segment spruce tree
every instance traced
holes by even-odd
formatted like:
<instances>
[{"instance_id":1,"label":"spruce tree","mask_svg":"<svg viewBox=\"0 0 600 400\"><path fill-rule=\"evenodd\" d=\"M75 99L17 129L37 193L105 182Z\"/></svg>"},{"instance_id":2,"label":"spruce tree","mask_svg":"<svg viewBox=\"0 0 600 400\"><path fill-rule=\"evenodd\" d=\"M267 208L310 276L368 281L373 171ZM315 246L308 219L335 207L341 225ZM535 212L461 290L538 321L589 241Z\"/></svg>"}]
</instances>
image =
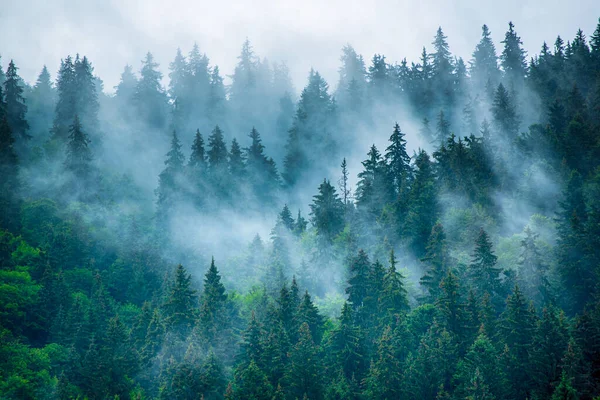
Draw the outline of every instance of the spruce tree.
<instances>
[{"instance_id":1,"label":"spruce tree","mask_svg":"<svg viewBox=\"0 0 600 400\"><path fill-rule=\"evenodd\" d=\"M312 225L316 227L318 235L326 241L326 243L331 243L337 234L341 232L344 226L344 206L335 189L326 178L320 185L318 194L313 197L313 201L310 207L311 211L310 213Z\"/></svg>"},{"instance_id":2,"label":"spruce tree","mask_svg":"<svg viewBox=\"0 0 600 400\"><path fill-rule=\"evenodd\" d=\"M78 54L74 62L75 84L76 97L75 98L77 114L81 121L88 131L91 136L97 139L99 103L98 98L98 92L99 88L96 87L96 80L93 74L93 68L86 56L80 58Z\"/></svg>"},{"instance_id":3,"label":"spruce tree","mask_svg":"<svg viewBox=\"0 0 600 400\"><path fill-rule=\"evenodd\" d=\"M227 303L228 299L225 288L221 282L221 277L214 261L213 256L209 269L205 275L203 291L200 300L201 304L200 308L199 325L204 338L214 345L216 345L215 341L223 342L228 334L227 330L230 323L230 310Z\"/></svg>"},{"instance_id":4,"label":"spruce tree","mask_svg":"<svg viewBox=\"0 0 600 400\"><path fill-rule=\"evenodd\" d=\"M198 129L194 137L194 141L192 145L191 152L188 164L190 167L197 168L201 171L204 171L206 167L206 157L203 137Z\"/></svg>"},{"instance_id":5,"label":"spruce tree","mask_svg":"<svg viewBox=\"0 0 600 400\"><path fill-rule=\"evenodd\" d=\"M307 398L319 400L323 398L322 369L318 349L313 340L309 326L306 322L300 326L298 340L296 344L292 349L290 353L290 363L288 371L286 373L285 380L288 384L290 398Z\"/></svg>"},{"instance_id":6,"label":"spruce tree","mask_svg":"<svg viewBox=\"0 0 600 400\"><path fill-rule=\"evenodd\" d=\"M140 71L140 78L137 84L134 96L134 102L138 115L139 119L149 127L154 129L161 130L166 127L168 115L168 111L167 96L161 84L162 75L158 70L158 63L156 63L152 54L148 52L142 62L142 67Z\"/></svg>"},{"instance_id":7,"label":"spruce tree","mask_svg":"<svg viewBox=\"0 0 600 400\"><path fill-rule=\"evenodd\" d=\"M527 72L526 57L526 52L523 50L521 38L519 37L514 29L514 24L509 21L509 28L505 35L505 39L501 42L504 46L500 58L500 62L504 73L509 83L513 85L516 89L523 81Z\"/></svg>"},{"instance_id":8,"label":"spruce tree","mask_svg":"<svg viewBox=\"0 0 600 400\"><path fill-rule=\"evenodd\" d=\"M172 331L180 334L183 338L189 332L194 325L197 313L198 298L196 292L192 287L191 280L191 276L180 263L176 270L174 280L169 287L167 296L162 307L167 328Z\"/></svg>"},{"instance_id":9,"label":"spruce tree","mask_svg":"<svg viewBox=\"0 0 600 400\"><path fill-rule=\"evenodd\" d=\"M516 106L512 97L501 83L499 84L494 96L493 104L491 109L493 117L493 123L498 133L510 141L512 141L517 137L520 123L516 110Z\"/></svg>"},{"instance_id":10,"label":"spruce tree","mask_svg":"<svg viewBox=\"0 0 600 400\"><path fill-rule=\"evenodd\" d=\"M398 398L402 398L402 369L400 361L396 356L396 343L394 343L391 327L387 326L378 342L377 352L374 360L371 364L368 376L365 381L366 387L365 392L365 396L370 399L376 399L381 400Z\"/></svg>"},{"instance_id":11,"label":"spruce tree","mask_svg":"<svg viewBox=\"0 0 600 400\"><path fill-rule=\"evenodd\" d=\"M383 284L379 298L379 313L382 326L392 326L395 319L409 310L409 306L407 292L404 286L404 277L397 271L396 266L397 261L393 249L390 254L389 267L383 278Z\"/></svg>"},{"instance_id":12,"label":"spruce tree","mask_svg":"<svg viewBox=\"0 0 600 400\"><path fill-rule=\"evenodd\" d=\"M471 258L471 262L468 269L468 275L475 291L480 299L486 292L496 301L500 301L499 297L503 294L500 275L501 271L496 265L497 261L497 257L494 253L489 235L481 228L475 243L475 248Z\"/></svg>"},{"instance_id":13,"label":"spruce tree","mask_svg":"<svg viewBox=\"0 0 600 400\"><path fill-rule=\"evenodd\" d=\"M346 288L346 294L348 294L348 300L352 305L355 310L357 310L363 307L365 300L369 294L369 278L371 267L368 257L365 251L361 249L358 253L358 255L351 260L349 270L348 286Z\"/></svg>"},{"instance_id":14,"label":"spruce tree","mask_svg":"<svg viewBox=\"0 0 600 400\"><path fill-rule=\"evenodd\" d=\"M55 110L55 115L52 130L53 138L62 142L67 142L69 127L72 123L74 118L77 113L76 75L74 65L71 56L67 56L64 60L61 60L61 65L58 72L57 83L57 91L58 97Z\"/></svg>"},{"instance_id":15,"label":"spruce tree","mask_svg":"<svg viewBox=\"0 0 600 400\"><path fill-rule=\"evenodd\" d=\"M67 146L67 156L65 162L65 169L73 175L74 183L76 189L82 189L86 187L91 176L92 168L92 154L89 145L90 141L81 124L78 116L76 115L70 128Z\"/></svg>"},{"instance_id":16,"label":"spruce tree","mask_svg":"<svg viewBox=\"0 0 600 400\"><path fill-rule=\"evenodd\" d=\"M435 302L441 292L440 288L440 284L443 278L447 275L449 258L446 241L446 236L442 225L438 222L433 228L427 244L425 257L421 259L427 269L420 280L420 284L427 291L424 298L426 302Z\"/></svg>"},{"instance_id":17,"label":"spruce tree","mask_svg":"<svg viewBox=\"0 0 600 400\"><path fill-rule=\"evenodd\" d=\"M159 185L155 192L157 196L157 214L159 226L164 227L168 220L169 216L177 202L181 200L184 157L181 151L181 145L176 132L173 132L170 149L166 156L165 167L159 176Z\"/></svg>"},{"instance_id":18,"label":"spruce tree","mask_svg":"<svg viewBox=\"0 0 600 400\"><path fill-rule=\"evenodd\" d=\"M499 83L500 73L498 66L498 59L495 46L492 40L490 30L485 23L482 27L482 34L480 42L477 45L470 61L470 73L476 90L482 91L488 83L494 87Z\"/></svg>"},{"instance_id":19,"label":"spruce tree","mask_svg":"<svg viewBox=\"0 0 600 400\"><path fill-rule=\"evenodd\" d=\"M396 123L392 134L389 139L390 145L386 148L386 152L384 156L387 166L388 174L395 190L394 191L396 195L402 195L407 192L412 178L412 169L410 163L410 157L406 150L406 145L405 134L401 131L400 126Z\"/></svg>"},{"instance_id":20,"label":"spruce tree","mask_svg":"<svg viewBox=\"0 0 600 400\"><path fill-rule=\"evenodd\" d=\"M19 177L19 161L16 153L14 149L14 137L7 118L3 109L2 94L0 89L0 227L3 229L13 229L17 227L18 221L18 217L20 189L21 185Z\"/></svg>"},{"instance_id":21,"label":"spruce tree","mask_svg":"<svg viewBox=\"0 0 600 400\"><path fill-rule=\"evenodd\" d=\"M51 128L54 115L54 111L56 100L56 91L52 83L48 69L44 66L38 77L29 97L28 104L28 117L31 127L30 131L33 137L39 140L47 140Z\"/></svg>"},{"instance_id":22,"label":"spruce tree","mask_svg":"<svg viewBox=\"0 0 600 400\"><path fill-rule=\"evenodd\" d=\"M15 138L22 142L32 138L28 133L29 129L29 124L26 118L28 108L23 97L23 92L22 81L17 72L19 70L15 65L13 60L11 60L5 75L4 88L4 105L6 117Z\"/></svg>"}]
</instances>

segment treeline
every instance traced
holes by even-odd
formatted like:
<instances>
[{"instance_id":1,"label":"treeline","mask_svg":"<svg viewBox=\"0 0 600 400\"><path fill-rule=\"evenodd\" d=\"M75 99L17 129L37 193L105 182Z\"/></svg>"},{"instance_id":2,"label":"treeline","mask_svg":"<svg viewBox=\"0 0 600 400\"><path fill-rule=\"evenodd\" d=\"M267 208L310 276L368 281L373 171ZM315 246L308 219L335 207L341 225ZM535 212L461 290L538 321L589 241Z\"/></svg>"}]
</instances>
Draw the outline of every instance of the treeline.
<instances>
[{"instance_id":1,"label":"treeline","mask_svg":"<svg viewBox=\"0 0 600 400\"><path fill-rule=\"evenodd\" d=\"M561 38L528 61L512 22L498 57L487 26L469 64L452 56L441 27L435 35L432 54L424 49L419 63L389 64L383 55L374 55L369 66L349 45L342 50L340 77L335 93L315 70L296 101L285 65L259 60L246 40L230 85L226 88L219 71L195 45L187 57L180 50L170 67L169 88L161 87L162 74L149 52L138 76L127 66L114 96L107 96L87 57L63 58L55 85L45 67L33 88L22 81L12 60L0 81L0 398L331 399L524 399L592 399L600 395L600 304L598 300L600 264L600 24L589 41L580 30L566 45ZM254 212L277 216L268 240L257 235L246 248L222 248L219 255L193 250L195 237L179 237L192 216L215 217L211 224L225 224L224 218L241 218ZM368 126L391 131L386 148L369 147L353 189L345 155ZM387 118L399 106L422 123L418 137L433 148L409 154L405 131ZM138 177L150 175L156 195L146 196ZM307 189L318 185L309 204L299 204ZM323 173L340 166L339 178Z\"/></svg>"}]
</instances>

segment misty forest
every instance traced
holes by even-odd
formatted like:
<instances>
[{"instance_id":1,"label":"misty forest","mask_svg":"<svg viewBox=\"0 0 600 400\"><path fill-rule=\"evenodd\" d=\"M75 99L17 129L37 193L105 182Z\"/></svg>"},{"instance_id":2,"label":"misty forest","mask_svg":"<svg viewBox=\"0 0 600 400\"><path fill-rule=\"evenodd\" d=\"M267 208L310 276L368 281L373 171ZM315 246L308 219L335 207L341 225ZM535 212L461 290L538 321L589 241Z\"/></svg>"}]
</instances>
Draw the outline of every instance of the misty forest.
<instances>
[{"instance_id":1,"label":"misty forest","mask_svg":"<svg viewBox=\"0 0 600 400\"><path fill-rule=\"evenodd\" d=\"M392 62L379 53L366 60L350 44L341 49L338 81L330 84L314 69L301 90L294 88L286 63L269 61L246 39L232 71L221 71L200 48L174 49L172 63L160 66L149 51L137 65L124 67L119 84L108 90L85 54L64 54L54 76L42 65L36 82L24 82L10 54L2 54L0 77L0 399L263 399L267 400L402 399L599 399L600 387L600 22L594 32L542 44L538 54L526 54L517 27L510 22L496 43L486 24L468 60L454 56L441 26L414 61Z\"/></svg>"}]
</instances>

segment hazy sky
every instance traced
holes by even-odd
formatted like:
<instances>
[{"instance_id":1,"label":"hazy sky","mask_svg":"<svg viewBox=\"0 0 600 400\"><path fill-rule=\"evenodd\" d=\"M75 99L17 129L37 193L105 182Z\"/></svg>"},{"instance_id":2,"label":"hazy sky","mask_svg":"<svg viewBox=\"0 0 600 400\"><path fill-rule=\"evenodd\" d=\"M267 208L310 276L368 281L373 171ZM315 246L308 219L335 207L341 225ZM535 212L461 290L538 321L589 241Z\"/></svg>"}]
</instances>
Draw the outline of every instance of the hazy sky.
<instances>
[{"instance_id":1,"label":"hazy sky","mask_svg":"<svg viewBox=\"0 0 600 400\"><path fill-rule=\"evenodd\" d=\"M453 53L468 59L480 35L480 25L487 23L499 50L509 20L513 21L527 51L537 53L543 41L553 43L557 34L570 41L580 26L589 38L595 28L600 14L598 0L563 1L549 0L507 0L500 2L465 0L460 1L328 0L277 1L101 0L19 0L0 8L0 53L4 70L10 58L14 59L24 79L33 83L42 66L46 63L54 79L61 57L78 52L89 57L97 74L105 81L105 90L112 91L125 64L130 64L139 71L140 61L149 49L160 63L163 74L168 75L168 64L174 57L177 46L187 53L195 41L224 74L231 74L243 40L248 37L261 57L288 62L297 89L303 87L310 67L319 70L333 87L336 82L341 47L348 42L368 60L375 53L383 53L392 63L406 57L410 61L417 60L423 45L429 49L437 27L441 24Z\"/></svg>"}]
</instances>

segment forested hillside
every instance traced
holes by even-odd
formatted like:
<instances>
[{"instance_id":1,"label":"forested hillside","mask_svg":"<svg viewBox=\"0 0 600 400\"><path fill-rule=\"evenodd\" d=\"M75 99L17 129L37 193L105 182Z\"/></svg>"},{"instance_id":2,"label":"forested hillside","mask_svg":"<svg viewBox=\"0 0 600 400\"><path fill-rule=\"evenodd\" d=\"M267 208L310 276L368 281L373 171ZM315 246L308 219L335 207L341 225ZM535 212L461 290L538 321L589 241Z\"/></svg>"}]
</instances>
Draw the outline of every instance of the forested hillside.
<instances>
[{"instance_id":1,"label":"forested hillside","mask_svg":"<svg viewBox=\"0 0 600 400\"><path fill-rule=\"evenodd\" d=\"M594 33L542 44L538 55L527 55L516 27L510 22L497 49L487 25L468 60L454 56L440 27L417 60L393 63L380 53L366 60L348 44L340 54L339 81L328 84L315 69L298 95L285 64L260 58L246 39L234 71L222 72L198 46L178 51L169 66L160 66L149 52L138 66L125 66L118 87L106 88L85 54L65 54L53 77L44 66L36 82L24 82L10 54L2 54L0 80L0 399L224 399L232 400L451 399L596 399L600 393L600 21Z\"/></svg>"}]
</instances>

